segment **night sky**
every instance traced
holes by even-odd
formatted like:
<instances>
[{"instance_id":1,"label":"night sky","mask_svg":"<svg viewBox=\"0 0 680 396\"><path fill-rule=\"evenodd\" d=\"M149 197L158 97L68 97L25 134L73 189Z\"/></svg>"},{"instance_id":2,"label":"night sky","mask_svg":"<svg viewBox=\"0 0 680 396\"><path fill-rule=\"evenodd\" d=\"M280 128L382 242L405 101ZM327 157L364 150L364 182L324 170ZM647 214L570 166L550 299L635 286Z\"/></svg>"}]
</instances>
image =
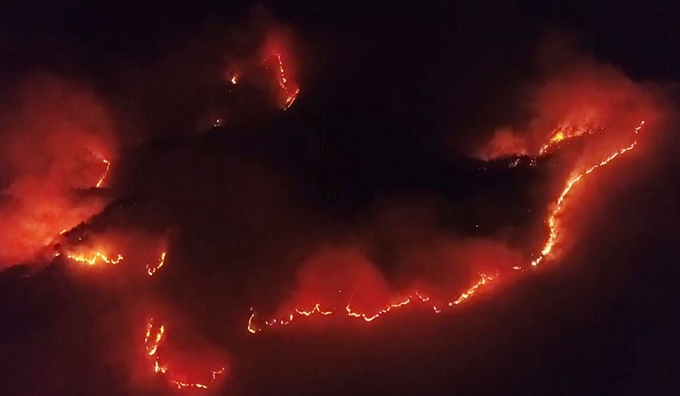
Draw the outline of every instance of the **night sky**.
<instances>
[{"instance_id":1,"label":"night sky","mask_svg":"<svg viewBox=\"0 0 680 396\"><path fill-rule=\"evenodd\" d=\"M113 2L25 2L3 3L0 11L0 230L0 395L165 395L177 392L148 365L143 334L149 317L163 318L175 353L189 371L226 364L227 372L208 390L185 389L179 393L215 395L268 395L669 394L679 391L680 271L675 261L679 220L673 205L679 192L675 110L680 69L680 7L671 2L442 2L352 4L339 2ZM638 122L637 114L654 114L636 149L591 175L568 210L562 254L539 269L508 278L466 304L435 316L429 308L410 308L367 324L333 318L249 335L246 326L252 309L264 316L277 314L283 303L331 289L346 276L359 288L401 290L415 281L431 282L459 296L478 272L532 259L548 235L544 219L575 163L593 158L610 146L586 135L529 165L529 157L484 158L484 150L500 128L539 130L540 120L582 91L550 82L576 81L594 75L591 85L612 81L592 91L592 103L607 102L604 130ZM276 104L276 87L257 50L271 33L285 39L290 79L300 86L300 95L285 112ZM17 229L26 221L51 223L57 215L37 216L34 207L63 211L76 219L65 234L26 255L20 241L32 232ZM125 261L115 266L84 267L54 253L104 239L125 248ZM319 259L318 252L337 251L340 258L362 251L356 278ZM143 265L156 259L161 244L169 256L164 268L149 279ZM113 161L105 188L93 188L103 156ZM252 80L231 85L226 77L234 69ZM560 71L567 63L578 70L571 81ZM622 132L609 140L617 143L629 137Z\"/></svg>"}]
</instances>

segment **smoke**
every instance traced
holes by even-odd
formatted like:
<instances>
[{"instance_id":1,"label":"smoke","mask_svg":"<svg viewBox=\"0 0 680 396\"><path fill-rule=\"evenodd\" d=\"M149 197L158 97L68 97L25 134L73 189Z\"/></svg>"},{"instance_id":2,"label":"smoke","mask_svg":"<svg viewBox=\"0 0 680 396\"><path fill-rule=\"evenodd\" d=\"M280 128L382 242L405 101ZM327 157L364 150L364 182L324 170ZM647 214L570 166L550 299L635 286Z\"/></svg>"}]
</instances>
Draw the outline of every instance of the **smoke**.
<instances>
[{"instance_id":1,"label":"smoke","mask_svg":"<svg viewBox=\"0 0 680 396\"><path fill-rule=\"evenodd\" d=\"M114 71L114 84L110 89L116 105L117 115L125 124L125 139L136 145L153 138L194 135L202 133L214 126L251 125L278 112L297 89L298 59L294 44L296 39L292 29L279 21L266 11L256 9L245 21L226 23L217 19L206 19L199 28L158 51L150 62L127 62ZM282 79L279 58L285 70L285 83Z\"/></svg>"},{"instance_id":2,"label":"smoke","mask_svg":"<svg viewBox=\"0 0 680 396\"><path fill-rule=\"evenodd\" d=\"M353 220L339 232L319 231L328 237L315 244L297 266L296 277L288 296L277 302L276 317L285 318L295 310L310 311L318 304L321 310L343 313L349 303L354 312L372 315L386 307L418 293L429 297L433 303L444 304L454 299L480 279L481 274L494 276L498 269L505 270L523 263L527 260L519 250L500 237L491 235L473 237L463 236L463 227L456 225L443 225L444 210L440 204L441 200L430 197L415 197L411 195L376 201L368 210L358 212Z\"/></svg>"},{"instance_id":3,"label":"smoke","mask_svg":"<svg viewBox=\"0 0 680 396\"><path fill-rule=\"evenodd\" d=\"M20 84L10 104L2 107L0 141L2 196L0 203L0 267L30 260L45 247L57 241L68 244L65 253L91 259L98 252L112 258L119 254L125 258L118 265L150 282L146 266L158 262L160 253L169 250L169 261L152 280L173 291L167 298L182 306L199 305L206 318L230 310L224 289L245 301L250 277L256 273L270 289L285 289L287 296L270 302L280 317L298 309L353 307L357 311L371 314L418 291L438 302L455 299L481 276L528 263L525 255L509 242L490 232L474 234L448 218L440 200L403 201L399 198L374 202L348 220L335 218L333 224L323 223L329 216L304 207L306 203L290 189L285 169L275 168L277 164L245 157L262 155L259 147L251 152L233 154L242 147L224 149L214 135L167 145L147 145L138 163L130 166L131 184L126 192L145 197L153 208L136 206L115 220L124 227L102 219L104 232L77 229L61 238L57 235L100 213L109 200L104 192L94 188L107 168L102 159L113 160L117 153L113 119L105 103L86 86L42 72ZM135 130L144 137L207 129L217 118L227 123L248 121L261 116L262 102L287 108L297 94L300 65L296 61L293 35L288 29L270 21L241 30L212 27L148 69L135 70L125 87L135 87L121 97L132 99L122 112L132 119L143 119ZM593 157L619 146L642 119L651 123L659 116L652 88L629 79L622 71L580 55L558 56L544 54L545 75L525 91L532 116L523 128L501 127L477 154L487 160L513 154L537 155L556 131L604 131L587 144ZM212 340L196 340L202 331L169 321L171 340L166 356L183 381L202 380L226 359ZM134 227L157 220L184 231L176 239ZM277 284L275 271L294 273L292 282ZM229 266L228 281L214 274L217 266ZM184 294L175 292L180 288L164 278L189 287ZM174 315L189 323L190 315L180 315L168 309ZM467 204L483 207L481 199ZM268 294L256 288L251 294ZM236 323L242 333L246 323Z\"/></svg>"},{"instance_id":4,"label":"smoke","mask_svg":"<svg viewBox=\"0 0 680 396\"><path fill-rule=\"evenodd\" d=\"M532 117L520 128L504 126L494 132L489 142L477 150L476 155L485 160L516 154L537 155L558 130L563 132L565 138L584 133L584 131L606 133L609 148L621 143L642 120L652 124L660 117L658 88L650 84L633 80L618 68L598 61L577 51L563 36L552 36L544 41L539 51L539 77L525 89L526 105Z\"/></svg>"},{"instance_id":5,"label":"smoke","mask_svg":"<svg viewBox=\"0 0 680 396\"><path fill-rule=\"evenodd\" d=\"M42 248L53 240L63 230L72 228L101 210L107 201L105 196L88 191L97 184L107 168L104 159L112 160L116 152L113 130L113 121L104 103L93 91L82 85L46 72L38 72L28 77L18 85L16 90L1 110L0 154L1 158L0 179L3 184L0 203L0 216L3 220L0 226L0 266L4 267L29 260Z\"/></svg>"}]
</instances>

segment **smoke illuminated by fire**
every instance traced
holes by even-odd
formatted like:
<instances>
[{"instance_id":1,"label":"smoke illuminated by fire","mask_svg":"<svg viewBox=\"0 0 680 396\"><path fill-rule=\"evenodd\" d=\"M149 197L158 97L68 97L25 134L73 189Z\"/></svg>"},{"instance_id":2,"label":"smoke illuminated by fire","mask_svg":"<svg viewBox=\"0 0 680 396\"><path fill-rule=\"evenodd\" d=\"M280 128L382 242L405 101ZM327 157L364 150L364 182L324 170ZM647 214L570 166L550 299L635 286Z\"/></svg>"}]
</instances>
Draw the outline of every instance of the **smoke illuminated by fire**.
<instances>
[{"instance_id":1,"label":"smoke illuminated by fire","mask_svg":"<svg viewBox=\"0 0 680 396\"><path fill-rule=\"evenodd\" d=\"M39 73L29 77L17 87L16 99L9 108L0 109L0 120L9 126L0 133L0 170L8 170L0 175L6 186L0 193L0 215L3 220L0 224L0 237L3 247L0 251L0 266L4 267L33 259L44 247L52 243L59 236L102 210L107 202L104 197L84 194L85 189L102 186L108 174L111 164L108 159L113 155L114 145L112 122L107 109L99 98L87 88L47 73ZM107 168L102 172L100 166L103 162Z\"/></svg>"},{"instance_id":2,"label":"smoke illuminated by fire","mask_svg":"<svg viewBox=\"0 0 680 396\"><path fill-rule=\"evenodd\" d=\"M300 92L300 87L295 78L296 70L294 62L292 47L292 37L281 27L269 27L265 36L257 38L262 43L258 46L254 60L252 54L243 58L231 60L224 77L229 84L234 85L243 81L243 85L252 85L271 91L273 86L277 105L285 111L293 105ZM266 72L266 77L261 73L263 68Z\"/></svg>"},{"instance_id":3,"label":"smoke illuminated by fire","mask_svg":"<svg viewBox=\"0 0 680 396\"><path fill-rule=\"evenodd\" d=\"M298 276L298 289L278 304L270 317L251 308L246 328L250 334L326 317L369 324L391 312L406 311L405 307L420 307L438 314L489 292L513 270L521 272L558 258L557 251L576 238L567 232L563 219L576 187L585 185L587 176L636 148L647 115L653 113L647 100L630 99L644 96L638 86L609 69L595 72L588 66L567 71L565 78L552 81L532 92L536 114L525 134L507 127L496 131L490 143L478 154L484 159L513 155L530 155L534 164L553 155L565 155L562 149L573 142L601 138L607 142L578 155L578 164L563 183L545 218L547 238L537 253L518 264L507 252L512 249L498 249L505 255L498 259L470 260L447 257L442 266L468 267L469 272L457 274L456 283L426 281L392 284L363 249L333 248L317 250L302 263ZM116 237L102 233L97 241L79 239L79 245L61 246L61 242L70 242L71 230L103 209L106 202L98 195L89 200L84 193L102 187L109 176L115 154L107 113L92 94L51 77L35 86L29 84L18 111L17 130L2 139L2 152L9 162L8 187L2 190L0 238L4 245L0 255L0 264L9 265L31 259L39 250L58 242L67 259L90 266L120 264L126 256L125 265L137 258L151 278L166 264L168 245L145 247L148 256L131 254L123 247L119 251ZM172 346L167 343L167 327L150 318L146 327L143 352L150 372L163 378L171 386L178 389L209 389L226 376L226 365L201 365L202 373L187 372L187 362L173 354ZM276 88L278 105L285 110L292 106L301 90L295 81L296 69L292 51L281 38L272 35L258 51L257 63L275 76L267 82ZM230 84L248 85L248 72L240 69L224 76ZM64 103L49 95L53 89L71 98ZM142 274L145 282L162 281L163 276L151 280ZM507 165L516 168L520 159L515 159ZM224 120L218 117L213 126L221 126ZM628 134L635 124L633 140Z\"/></svg>"}]
</instances>

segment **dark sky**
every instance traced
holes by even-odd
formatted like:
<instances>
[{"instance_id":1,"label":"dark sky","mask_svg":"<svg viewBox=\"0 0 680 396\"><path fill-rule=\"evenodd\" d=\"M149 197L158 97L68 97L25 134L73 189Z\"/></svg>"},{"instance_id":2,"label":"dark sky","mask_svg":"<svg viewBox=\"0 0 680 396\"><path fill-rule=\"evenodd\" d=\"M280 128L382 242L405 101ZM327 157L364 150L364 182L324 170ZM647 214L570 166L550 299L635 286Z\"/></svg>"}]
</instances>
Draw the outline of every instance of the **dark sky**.
<instances>
[{"instance_id":1,"label":"dark sky","mask_svg":"<svg viewBox=\"0 0 680 396\"><path fill-rule=\"evenodd\" d=\"M679 26L680 8L671 1L589 2L380 2L358 5L342 2L266 3L206 1L154 2L13 2L0 5L0 85L5 102L14 83L38 68L91 84L113 107L122 148L112 193L119 199L92 227L130 227L140 233L175 228L167 272L154 284L141 286L122 272L109 276L73 274L61 260L25 279L26 267L13 267L0 275L0 393L20 395L171 395L164 382L147 379L136 357L141 347L138 329L150 306L189 328L186 334L200 334L231 357L232 374L214 394L390 395L489 394L673 394L680 390L678 375L680 291L675 253L678 218L673 209L678 190L675 128L670 121L657 144L632 160L642 164L628 179L601 179L591 188L603 191L578 226L579 242L554 268L520 279L469 308L437 317L418 311L388 318L372 327L331 326L251 336L242 329L252 304L274 310L295 276L295 257L306 254L308 246L326 240L370 237L382 271L394 276L389 243L373 235L403 207L435 207L436 222L460 236L505 235L522 253L533 245L533 239L512 232L535 228L555 192L549 166L511 171L504 165L481 170L481 162L465 155L500 125L523 121L522 88L537 74L537 49L544 38L560 34L573 39L586 53L622 69L635 80L655 81L667 88L680 78ZM246 30L255 5L267 9L280 24L293 28L302 94L286 113L258 104L259 95L228 98L204 74L218 64L233 26ZM206 107L228 106L243 100L244 119L200 134L195 131ZM614 177L636 166L622 166L610 172ZM415 231L431 228L416 221Z\"/></svg>"}]
</instances>

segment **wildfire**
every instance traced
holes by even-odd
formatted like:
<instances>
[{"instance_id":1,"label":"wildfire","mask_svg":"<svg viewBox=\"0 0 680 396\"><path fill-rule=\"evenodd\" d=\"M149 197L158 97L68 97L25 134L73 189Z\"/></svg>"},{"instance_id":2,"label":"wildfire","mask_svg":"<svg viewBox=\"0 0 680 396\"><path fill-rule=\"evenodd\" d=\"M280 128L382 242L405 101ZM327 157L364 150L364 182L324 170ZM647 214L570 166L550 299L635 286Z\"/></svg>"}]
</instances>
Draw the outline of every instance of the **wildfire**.
<instances>
[{"instance_id":1,"label":"wildfire","mask_svg":"<svg viewBox=\"0 0 680 396\"><path fill-rule=\"evenodd\" d=\"M277 74L277 78L278 84L282 91L283 95L283 109L286 110L293 104L297 97L300 91L299 87L295 86L295 84L289 81L286 75L281 53L275 53L274 56L276 58L278 67ZM270 58L265 58L264 60L265 62Z\"/></svg>"},{"instance_id":2,"label":"wildfire","mask_svg":"<svg viewBox=\"0 0 680 396\"><path fill-rule=\"evenodd\" d=\"M106 254L99 251L96 251L90 255L84 254L67 253L67 257L77 262L85 263L91 266L95 265L98 262L104 262L108 264L116 265L123 260L123 256L119 254L114 258L107 256Z\"/></svg>"},{"instance_id":3,"label":"wildfire","mask_svg":"<svg viewBox=\"0 0 680 396\"><path fill-rule=\"evenodd\" d=\"M231 78L230 81L233 85L236 85L237 83L237 75L234 74Z\"/></svg>"},{"instance_id":4,"label":"wildfire","mask_svg":"<svg viewBox=\"0 0 680 396\"><path fill-rule=\"evenodd\" d=\"M110 169L111 163L107 159L103 158L102 157L102 161L106 166L106 168L103 174L98 181L96 185L96 188L100 188L107 176Z\"/></svg>"},{"instance_id":5,"label":"wildfire","mask_svg":"<svg viewBox=\"0 0 680 396\"><path fill-rule=\"evenodd\" d=\"M586 127L570 127L568 128L557 128L551 135L549 141L542 146L539 151L539 155L543 155L547 153L560 143L566 140L576 137L584 135L589 135L595 132L593 129Z\"/></svg>"},{"instance_id":6,"label":"wildfire","mask_svg":"<svg viewBox=\"0 0 680 396\"><path fill-rule=\"evenodd\" d=\"M154 320L153 318L148 322L145 338L145 344L147 353L149 356L153 356L157 353L159 345L163 337L165 331L165 327L163 325L159 326L152 338L152 332L155 327ZM156 372L161 371L158 365L155 365L157 369ZM161 370L165 372L166 368Z\"/></svg>"},{"instance_id":7,"label":"wildfire","mask_svg":"<svg viewBox=\"0 0 680 396\"><path fill-rule=\"evenodd\" d=\"M547 223L549 228L549 236L538 257L531 262L531 266L536 266L552 253L554 247L559 237L560 233L559 215L563 209L564 202L574 186L586 176L593 172L593 171L606 165L619 156L635 148L638 142L639 133L645 122L641 121L639 125L634 129L635 137L632 143L628 146L618 150L603 160L599 163L592 166L583 172L574 174L567 181L552 210L547 219Z\"/></svg>"},{"instance_id":8,"label":"wildfire","mask_svg":"<svg viewBox=\"0 0 680 396\"><path fill-rule=\"evenodd\" d=\"M160 256L158 264L154 266L147 264L146 268L149 276L152 276L164 265L166 256L166 252L162 252Z\"/></svg>"},{"instance_id":9,"label":"wildfire","mask_svg":"<svg viewBox=\"0 0 680 396\"><path fill-rule=\"evenodd\" d=\"M162 325L157 327L152 317L147 324L145 336L144 340L147 357L153 363L153 372L157 374L165 376L168 382L180 390L185 388L208 389L226 370L226 366L221 367L220 369L211 371L211 378L210 382L190 382L178 379L176 374L169 367L169 365L164 363L160 353L161 344L165 339L165 326Z\"/></svg>"},{"instance_id":10,"label":"wildfire","mask_svg":"<svg viewBox=\"0 0 680 396\"><path fill-rule=\"evenodd\" d=\"M415 301L423 303L430 302L431 298L424 296L417 291L403 299L388 304L383 308L371 313L362 312L356 309L352 308L351 303L347 303L343 310L339 311L334 308L330 310L323 310L320 303L316 303L314 307L307 310L300 308L295 308L293 313L281 316L277 319L265 320L263 324L270 327L277 325L284 326L292 322L296 314L305 317L316 315L326 316L340 312L344 312L347 317L359 318L367 322L371 322L383 315L398 308L404 307ZM464 292L456 298L444 303L449 307L460 304L471 298L475 293L480 288L498 277L498 273L494 276L488 276L484 274L480 274L480 280L470 287ZM263 329L255 323L256 313L251 308L251 314L248 321L247 329L250 333L255 334ZM437 313L442 312L435 304L430 307Z\"/></svg>"}]
</instances>

